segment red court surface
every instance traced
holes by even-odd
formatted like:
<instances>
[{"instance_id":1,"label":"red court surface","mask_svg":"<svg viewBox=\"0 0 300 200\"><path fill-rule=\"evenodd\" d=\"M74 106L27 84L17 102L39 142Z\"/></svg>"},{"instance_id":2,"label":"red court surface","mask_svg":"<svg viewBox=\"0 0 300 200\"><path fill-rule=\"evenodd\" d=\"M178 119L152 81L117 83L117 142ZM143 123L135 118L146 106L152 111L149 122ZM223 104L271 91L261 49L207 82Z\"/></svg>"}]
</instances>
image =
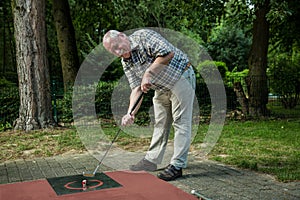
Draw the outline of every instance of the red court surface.
<instances>
[{"instance_id":1,"label":"red court surface","mask_svg":"<svg viewBox=\"0 0 300 200\"><path fill-rule=\"evenodd\" d=\"M88 200L95 199L99 200L103 199L108 200L164 200L168 199L177 200L194 200L198 198L181 190L169 183L161 180L156 177L155 176L145 172L138 172L138 173L127 171L118 171L116 172L106 172L105 174L113 179L117 182L122 185L122 187L114 188L110 188L99 190L70 194L62 195L58 196L50 185L47 180L38 180L34 181L0 185L0 199L3 200L62 200L60 199L69 200Z\"/></svg>"}]
</instances>

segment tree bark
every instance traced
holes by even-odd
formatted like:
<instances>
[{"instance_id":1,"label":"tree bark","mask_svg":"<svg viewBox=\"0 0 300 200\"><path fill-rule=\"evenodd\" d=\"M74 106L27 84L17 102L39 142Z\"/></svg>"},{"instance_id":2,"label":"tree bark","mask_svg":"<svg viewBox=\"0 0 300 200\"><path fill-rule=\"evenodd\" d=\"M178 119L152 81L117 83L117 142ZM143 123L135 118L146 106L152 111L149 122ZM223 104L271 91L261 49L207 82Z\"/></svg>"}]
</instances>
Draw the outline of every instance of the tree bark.
<instances>
[{"instance_id":1,"label":"tree bark","mask_svg":"<svg viewBox=\"0 0 300 200\"><path fill-rule=\"evenodd\" d=\"M46 53L46 37L45 14L45 0L12 0L12 8L14 15L14 23L16 46L16 56L19 85L20 104L19 113L19 117L15 122L15 129L28 130L40 129L41 128L46 128L53 125L53 121L51 109L50 79Z\"/></svg>"},{"instance_id":2,"label":"tree bark","mask_svg":"<svg viewBox=\"0 0 300 200\"><path fill-rule=\"evenodd\" d=\"M68 0L52 0L52 8L54 20L56 28L58 44L59 49L60 53L60 57L62 68L65 91L68 87L73 85L79 68L79 61L76 44L75 33L70 14L70 10Z\"/></svg>"},{"instance_id":3,"label":"tree bark","mask_svg":"<svg viewBox=\"0 0 300 200\"><path fill-rule=\"evenodd\" d=\"M253 40L251 48L250 55L248 60L249 68L249 74L247 78L247 82L249 97L249 115L253 117L260 117L268 115L268 111L266 106L268 102L267 75L266 76L267 62L267 58L269 34L269 23L267 22L266 15L269 11L270 0L266 0L263 4L257 4L256 10L255 12L256 18L253 25Z\"/></svg>"},{"instance_id":4,"label":"tree bark","mask_svg":"<svg viewBox=\"0 0 300 200\"><path fill-rule=\"evenodd\" d=\"M244 92L241 82L235 82L234 85L234 90L236 94L237 98L238 101L241 106L241 107L243 114L247 116L249 112L248 100Z\"/></svg>"}]
</instances>

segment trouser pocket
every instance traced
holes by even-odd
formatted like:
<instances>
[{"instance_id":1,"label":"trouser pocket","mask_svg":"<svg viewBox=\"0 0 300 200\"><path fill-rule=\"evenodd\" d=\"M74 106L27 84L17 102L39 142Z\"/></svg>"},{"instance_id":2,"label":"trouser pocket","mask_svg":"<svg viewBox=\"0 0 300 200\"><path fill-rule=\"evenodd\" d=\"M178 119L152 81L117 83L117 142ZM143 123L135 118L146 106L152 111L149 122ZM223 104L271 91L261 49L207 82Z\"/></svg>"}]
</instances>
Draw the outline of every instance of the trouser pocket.
<instances>
[{"instance_id":1,"label":"trouser pocket","mask_svg":"<svg viewBox=\"0 0 300 200\"><path fill-rule=\"evenodd\" d=\"M188 80L188 81L191 85L194 90L196 86L196 79L194 71L191 65L189 68L190 69L188 69L184 72L182 76L187 80Z\"/></svg>"}]
</instances>

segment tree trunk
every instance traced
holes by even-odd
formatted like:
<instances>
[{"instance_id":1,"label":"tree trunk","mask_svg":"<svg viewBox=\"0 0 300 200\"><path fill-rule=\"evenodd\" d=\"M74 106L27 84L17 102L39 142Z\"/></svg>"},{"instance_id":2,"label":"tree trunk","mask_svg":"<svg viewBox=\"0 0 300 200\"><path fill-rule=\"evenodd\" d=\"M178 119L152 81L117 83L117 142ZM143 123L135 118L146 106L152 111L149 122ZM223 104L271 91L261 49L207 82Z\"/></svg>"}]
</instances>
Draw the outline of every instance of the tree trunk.
<instances>
[{"instance_id":1,"label":"tree trunk","mask_svg":"<svg viewBox=\"0 0 300 200\"><path fill-rule=\"evenodd\" d=\"M269 9L270 0L266 0L263 5L257 5L255 14L256 18L253 25L253 40L249 58L248 60L249 68L249 74L247 78L247 82L249 97L249 115L253 117L260 117L268 115L268 111L266 106L268 102L268 96L267 77L266 73L267 65L267 54L268 50L269 30L269 23L267 22L266 15L268 13Z\"/></svg>"},{"instance_id":2,"label":"tree trunk","mask_svg":"<svg viewBox=\"0 0 300 200\"><path fill-rule=\"evenodd\" d=\"M68 87L73 85L79 68L79 61L75 37L75 33L70 14L70 10L68 0L52 0L52 10L56 28L58 44L59 49L62 68L65 91Z\"/></svg>"},{"instance_id":3,"label":"tree trunk","mask_svg":"<svg viewBox=\"0 0 300 200\"><path fill-rule=\"evenodd\" d=\"M19 83L20 102L19 117L15 122L15 129L28 130L40 129L41 128L46 128L53 125L53 121L51 109L50 79L46 53L46 37L45 14L45 0L12 0L12 8L14 15L14 23L16 46L16 54L17 68Z\"/></svg>"},{"instance_id":4,"label":"tree trunk","mask_svg":"<svg viewBox=\"0 0 300 200\"><path fill-rule=\"evenodd\" d=\"M234 85L234 90L236 94L237 98L238 101L241 106L241 107L243 114L247 116L249 112L249 109L248 100L244 92L241 82L235 82Z\"/></svg>"}]
</instances>

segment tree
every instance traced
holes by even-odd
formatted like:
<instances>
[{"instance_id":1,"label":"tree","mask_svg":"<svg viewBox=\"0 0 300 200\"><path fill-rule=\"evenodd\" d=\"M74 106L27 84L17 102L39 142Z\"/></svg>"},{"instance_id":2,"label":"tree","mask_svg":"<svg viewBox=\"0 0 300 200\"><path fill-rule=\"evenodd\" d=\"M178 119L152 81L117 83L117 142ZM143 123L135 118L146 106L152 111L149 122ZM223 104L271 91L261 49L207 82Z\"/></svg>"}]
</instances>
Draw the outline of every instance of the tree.
<instances>
[{"instance_id":1,"label":"tree","mask_svg":"<svg viewBox=\"0 0 300 200\"><path fill-rule=\"evenodd\" d=\"M114 14L114 9L112 1L108 0L98 1L91 1L73 0L69 1L70 5L70 9L72 20L75 30L77 38L77 45L80 51L80 60L83 61L85 56L92 50L90 46L89 41L91 40L96 41L97 45L102 42L102 37L105 33L107 31L111 29L117 29L117 23L119 23L116 18Z\"/></svg>"},{"instance_id":2,"label":"tree","mask_svg":"<svg viewBox=\"0 0 300 200\"><path fill-rule=\"evenodd\" d=\"M292 0L283 0L279 1L275 0L232 0L228 3L231 7L230 15L234 14L235 17L230 17L225 21L227 22L240 25L246 29L246 35L250 35L248 31L250 26L246 24L252 24L251 32L252 36L252 43L250 53L248 59L249 74L246 80L248 97L247 101L249 105L246 106L250 109L247 112L250 116L257 117L268 115L268 111L266 106L268 102L268 88L266 71L268 67L268 54L271 52L277 54L273 51L280 52L287 52L291 53L293 48L299 49L299 39L300 41L299 32L299 4ZM246 11L243 8L246 4L250 12ZM254 19L252 23L244 23L250 20Z\"/></svg>"},{"instance_id":3,"label":"tree","mask_svg":"<svg viewBox=\"0 0 300 200\"><path fill-rule=\"evenodd\" d=\"M183 29L187 29L195 33L200 35L202 39L206 42L212 28L216 26L220 21L224 13L225 3L229 0L204 0L200 1L192 0L157 0L149 1L147 0L135 1L113 0L115 19L119 22L117 27L121 30L126 30L143 27L157 27L168 28L177 31L182 31Z\"/></svg>"},{"instance_id":4,"label":"tree","mask_svg":"<svg viewBox=\"0 0 300 200\"><path fill-rule=\"evenodd\" d=\"M73 85L79 68L79 61L75 36L75 33L70 14L70 10L68 0L52 0L52 4L53 12L52 12L56 28L58 45L59 49L62 68L63 77L65 92L68 87Z\"/></svg>"},{"instance_id":5,"label":"tree","mask_svg":"<svg viewBox=\"0 0 300 200\"><path fill-rule=\"evenodd\" d=\"M14 18L14 32L16 44L16 56L19 85L20 104L19 115L15 122L15 129L27 130L32 130L42 128L46 128L53 125L53 121L51 108L50 82L48 65L46 55L46 40L45 17L45 0L38 0L26 1L12 0L12 7Z\"/></svg>"},{"instance_id":6,"label":"tree","mask_svg":"<svg viewBox=\"0 0 300 200\"><path fill-rule=\"evenodd\" d=\"M272 8L267 17L270 22L270 43L271 45L270 52L283 53L288 52L291 56L296 47L299 51L300 47L300 19L299 21L300 13L300 6L299 2L292 0L286 0L282 1L274 1Z\"/></svg>"},{"instance_id":7,"label":"tree","mask_svg":"<svg viewBox=\"0 0 300 200\"><path fill-rule=\"evenodd\" d=\"M266 17L270 9L270 0L264 0L266 1L259 2L255 4L255 15L256 17L253 23L253 28L252 35L253 35L251 48L249 58L248 57L249 73L247 79L248 92L249 98L249 116L256 117L265 116L269 113L266 106L268 102L268 96L267 77L266 73L269 38L269 23Z\"/></svg>"}]
</instances>

